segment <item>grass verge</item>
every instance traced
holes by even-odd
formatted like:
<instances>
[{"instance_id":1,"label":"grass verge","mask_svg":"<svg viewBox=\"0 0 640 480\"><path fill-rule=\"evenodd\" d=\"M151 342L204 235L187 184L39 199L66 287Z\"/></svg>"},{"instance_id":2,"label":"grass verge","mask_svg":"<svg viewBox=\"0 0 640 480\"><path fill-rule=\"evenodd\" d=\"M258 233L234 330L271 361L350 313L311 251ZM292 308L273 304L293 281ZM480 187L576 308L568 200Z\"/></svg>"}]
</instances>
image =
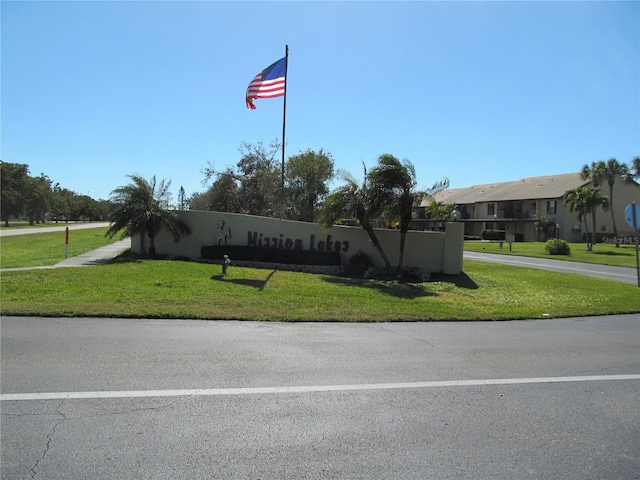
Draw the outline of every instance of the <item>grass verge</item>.
<instances>
[{"instance_id":1,"label":"grass verge","mask_svg":"<svg viewBox=\"0 0 640 480\"><path fill-rule=\"evenodd\" d=\"M63 260L65 251L65 231L58 231L45 233L4 236L0 239L0 268L10 268L54 265ZM69 257L73 257L112 243L120 239L118 235L112 239L104 237L108 227L69 230Z\"/></svg>"},{"instance_id":2,"label":"grass verge","mask_svg":"<svg viewBox=\"0 0 640 480\"><path fill-rule=\"evenodd\" d=\"M622 245L617 249L615 245L603 244L596 244L591 252L586 251L586 243L570 243L571 255L549 255L545 250L546 242L517 242L512 244L512 251L509 251L509 245L505 242L502 249L497 242L477 241L465 241L463 250L474 252L521 256L553 259L614 266L636 268L635 245Z\"/></svg>"},{"instance_id":3,"label":"grass verge","mask_svg":"<svg viewBox=\"0 0 640 480\"><path fill-rule=\"evenodd\" d=\"M187 262L137 260L84 268L3 272L0 296L2 315L224 319L274 321L334 321L355 322L531 319L640 312L639 290L633 285L581 276L465 260L465 274L454 277L443 277L438 281L415 285L356 280L330 276L237 267L232 267L228 276L220 277L220 266Z\"/></svg>"}]
</instances>

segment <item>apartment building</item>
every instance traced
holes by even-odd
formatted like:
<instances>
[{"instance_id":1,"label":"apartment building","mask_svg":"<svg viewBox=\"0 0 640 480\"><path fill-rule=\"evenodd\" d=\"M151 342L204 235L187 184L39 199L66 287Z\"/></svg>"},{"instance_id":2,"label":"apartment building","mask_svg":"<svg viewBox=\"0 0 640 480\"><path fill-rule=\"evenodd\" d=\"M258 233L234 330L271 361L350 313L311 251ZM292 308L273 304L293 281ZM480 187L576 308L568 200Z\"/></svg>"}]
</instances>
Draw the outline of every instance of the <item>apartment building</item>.
<instances>
[{"instance_id":1,"label":"apartment building","mask_svg":"<svg viewBox=\"0 0 640 480\"><path fill-rule=\"evenodd\" d=\"M484 229L502 230L507 234L515 234L517 239L525 241L545 241L547 236L537 231L534 224L539 214L545 215L554 220L555 227L549 235L572 242L579 242L584 240L585 227L575 212L571 213L562 201L566 192L574 188L593 186L593 182L581 180L579 172L538 177L524 178L516 181L477 185L465 188L450 189L440 192L434 196L437 201L445 204L455 204L456 208L461 214L461 220L465 225L465 236L479 237ZM624 211L627 205L632 202L640 203L640 189L637 183L625 183L618 179L614 186L614 212L619 235L632 233L625 220ZM597 210L596 215L596 233L600 235L613 235L613 224L610 211ZM428 203L424 201L417 216L429 219L424 210ZM599 186L604 195L609 196L609 187L607 183ZM592 231L592 220L589 216L589 231Z\"/></svg>"}]
</instances>

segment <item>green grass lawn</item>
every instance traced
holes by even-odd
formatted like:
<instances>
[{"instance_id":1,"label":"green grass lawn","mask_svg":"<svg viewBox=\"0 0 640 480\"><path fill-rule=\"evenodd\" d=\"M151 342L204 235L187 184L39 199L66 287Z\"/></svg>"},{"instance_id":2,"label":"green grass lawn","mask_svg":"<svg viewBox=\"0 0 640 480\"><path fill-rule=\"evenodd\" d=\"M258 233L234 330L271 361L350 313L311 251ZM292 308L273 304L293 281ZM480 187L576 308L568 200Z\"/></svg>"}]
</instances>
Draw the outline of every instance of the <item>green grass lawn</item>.
<instances>
[{"instance_id":1,"label":"green grass lawn","mask_svg":"<svg viewBox=\"0 0 640 480\"><path fill-rule=\"evenodd\" d=\"M465 260L463 276L442 276L424 284L404 284L232 266L228 276L220 276L221 266L194 262L137 260L123 256L113 263L94 267L2 272L0 287L0 314L28 316L128 317L259 320L264 321L340 321L353 322L528 319L640 312L640 291L634 285L569 274ZM56 264L64 258L64 231L2 238L0 265L5 268ZM74 256L115 241L104 238L105 228L70 231L69 255ZM581 261L632 256L635 263L635 246L616 247L596 245L594 253L586 253L584 244L573 244L571 259ZM512 255L546 256L543 243L514 244ZM501 251L498 244L466 242L465 248L492 253L510 254L506 245Z\"/></svg>"},{"instance_id":2,"label":"green grass lawn","mask_svg":"<svg viewBox=\"0 0 640 480\"><path fill-rule=\"evenodd\" d=\"M512 251L509 251L509 245L505 242L501 249L498 242L478 241L465 241L464 246L465 251L544 258L615 266L636 268L636 245L622 245L617 249L615 245L603 244L595 244L591 252L586 251L586 243L569 243L571 255L549 255L545 250L546 242L517 242L512 244Z\"/></svg>"},{"instance_id":3,"label":"green grass lawn","mask_svg":"<svg viewBox=\"0 0 640 480\"><path fill-rule=\"evenodd\" d=\"M640 295L635 285L566 274L480 262L464 261L465 274L417 285L357 280L331 276L239 267L231 267L228 276L220 276L220 265L175 261L128 260L96 267L3 272L0 296L2 315L226 319L272 321L333 321L360 322L453 320L457 321L527 319L640 312Z\"/></svg>"},{"instance_id":4,"label":"green grass lawn","mask_svg":"<svg viewBox=\"0 0 640 480\"><path fill-rule=\"evenodd\" d=\"M54 265L65 259L65 231L11 236L4 236L0 238L0 268L7 268ZM76 230L69 230L69 257L76 256L117 241L119 236L109 239L105 237L107 227Z\"/></svg>"}]
</instances>

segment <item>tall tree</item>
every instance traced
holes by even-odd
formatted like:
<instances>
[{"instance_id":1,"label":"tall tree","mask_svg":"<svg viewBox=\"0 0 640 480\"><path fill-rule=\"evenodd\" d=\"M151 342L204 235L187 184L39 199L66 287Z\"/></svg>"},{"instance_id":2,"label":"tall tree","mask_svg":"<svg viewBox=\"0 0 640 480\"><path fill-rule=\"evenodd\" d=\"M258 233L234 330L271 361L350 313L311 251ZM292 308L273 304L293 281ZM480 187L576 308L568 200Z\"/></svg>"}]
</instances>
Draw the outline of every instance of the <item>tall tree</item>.
<instances>
[{"instance_id":1,"label":"tall tree","mask_svg":"<svg viewBox=\"0 0 640 480\"><path fill-rule=\"evenodd\" d=\"M56 183L52 191L51 203L50 205L52 213L56 216L56 223L60 220L67 222L71 219L76 209L77 197L76 193L68 189L61 187L59 183Z\"/></svg>"},{"instance_id":2,"label":"tall tree","mask_svg":"<svg viewBox=\"0 0 640 480\"><path fill-rule=\"evenodd\" d=\"M370 220L376 218L382 211L384 204L377 191L371 189L365 167L364 180L360 186L354 176L342 169L338 169L337 176L346 183L337 188L327 196L318 218L319 223L328 230L340 219L351 216L355 216L357 222L366 232L383 261L388 275L390 275L392 270L391 264L379 241Z\"/></svg>"},{"instance_id":3,"label":"tall tree","mask_svg":"<svg viewBox=\"0 0 640 480\"><path fill-rule=\"evenodd\" d=\"M241 213L271 217L279 216L281 208L281 168L276 157L280 147L276 142L266 146L261 142L255 145L244 142L240 148L241 158L237 165L240 172L240 186L238 194L241 207Z\"/></svg>"},{"instance_id":4,"label":"tall tree","mask_svg":"<svg viewBox=\"0 0 640 480\"><path fill-rule=\"evenodd\" d=\"M417 183L414 165L408 160L401 161L389 154L379 155L378 164L369 173L370 188L375 191L377 196L383 199L384 208L394 218L399 219L400 229L400 241L398 270L402 271L404 267L403 261L406 237L412 218L413 207L419 205L422 199L448 187L449 183L448 178L434 184L432 188L427 190L416 190Z\"/></svg>"},{"instance_id":5,"label":"tall tree","mask_svg":"<svg viewBox=\"0 0 640 480\"><path fill-rule=\"evenodd\" d=\"M204 184L214 177L220 179L220 175L231 175L224 179L224 185L231 187L230 179L236 183L237 188L232 191L237 197L231 202L229 197L231 190L224 192L215 190L215 195L226 197L223 202L213 202L226 204L234 203L234 210L220 210L224 211L235 211L248 214L275 217L280 215L282 203L282 193L281 164L276 156L282 146L275 140L266 145L261 141L255 144L243 142L239 148L241 158L234 169L228 168L223 172L218 171L210 163L203 171L205 177ZM209 193L214 193L210 189Z\"/></svg>"},{"instance_id":6,"label":"tall tree","mask_svg":"<svg viewBox=\"0 0 640 480\"><path fill-rule=\"evenodd\" d=\"M208 209L223 212L238 213L241 209L241 205L239 195L239 189L236 177L230 168L219 174L209 191L208 202Z\"/></svg>"},{"instance_id":7,"label":"tall tree","mask_svg":"<svg viewBox=\"0 0 640 480\"><path fill-rule=\"evenodd\" d=\"M183 186L181 186L178 193L178 209L183 210L185 210L187 207L186 195L185 190Z\"/></svg>"},{"instance_id":8,"label":"tall tree","mask_svg":"<svg viewBox=\"0 0 640 480\"><path fill-rule=\"evenodd\" d=\"M44 221L44 217L48 210L51 196L51 181L46 175L42 174L38 177L29 177L26 183L26 195L25 212L28 217L31 226L36 222Z\"/></svg>"},{"instance_id":9,"label":"tall tree","mask_svg":"<svg viewBox=\"0 0 640 480\"><path fill-rule=\"evenodd\" d=\"M149 238L149 254L153 259L156 255L155 238L160 228L167 228L177 244L182 235L191 233L190 227L179 218L175 211L169 210L171 195L169 191L170 183L163 180L157 185L155 175L149 182L138 174L128 176L133 182L112 191L112 201L115 206L111 214L110 220L112 224L105 234L111 238L121 231L123 238L137 234L142 234L146 233Z\"/></svg>"},{"instance_id":10,"label":"tall tree","mask_svg":"<svg viewBox=\"0 0 640 480\"><path fill-rule=\"evenodd\" d=\"M290 157L287 161L285 171L285 199L286 205L285 216L290 219L311 222L315 220L319 213L321 204L329 192L328 183L334 176L334 164L331 154L320 149L319 153L310 149Z\"/></svg>"},{"instance_id":11,"label":"tall tree","mask_svg":"<svg viewBox=\"0 0 640 480\"><path fill-rule=\"evenodd\" d=\"M616 158L612 158L606 161L592 162L591 166L584 164L580 175L583 180L591 179L596 187L602 185L606 182L609 187L609 197L608 202L610 209L614 233L614 237L618 237L618 231L615 217L614 200L614 186L617 179L624 181L629 177L629 168L627 164L618 162ZM619 247L618 242L615 247Z\"/></svg>"},{"instance_id":12,"label":"tall tree","mask_svg":"<svg viewBox=\"0 0 640 480\"><path fill-rule=\"evenodd\" d=\"M76 197L74 204L74 209L72 213L73 218L77 220L81 219L84 221L90 221L99 217L100 215L100 207L99 203L87 195L80 195Z\"/></svg>"},{"instance_id":13,"label":"tall tree","mask_svg":"<svg viewBox=\"0 0 640 480\"><path fill-rule=\"evenodd\" d=\"M192 210L209 210L209 204L210 206L209 197L209 193L210 189L204 192L198 192L194 193L189 197L188 201L189 209Z\"/></svg>"},{"instance_id":14,"label":"tall tree","mask_svg":"<svg viewBox=\"0 0 640 480\"><path fill-rule=\"evenodd\" d=\"M217 177L213 184L204 192L196 193L189 198L188 203L190 210L207 210L223 212L236 213L240 213L240 207L238 177L229 166L225 171L214 173Z\"/></svg>"},{"instance_id":15,"label":"tall tree","mask_svg":"<svg viewBox=\"0 0 640 480\"><path fill-rule=\"evenodd\" d=\"M29 172L28 165L22 164L11 163L0 161L0 214L5 226L9 226L10 219L19 217L24 208L26 200L25 193L26 187L29 177Z\"/></svg>"}]
</instances>

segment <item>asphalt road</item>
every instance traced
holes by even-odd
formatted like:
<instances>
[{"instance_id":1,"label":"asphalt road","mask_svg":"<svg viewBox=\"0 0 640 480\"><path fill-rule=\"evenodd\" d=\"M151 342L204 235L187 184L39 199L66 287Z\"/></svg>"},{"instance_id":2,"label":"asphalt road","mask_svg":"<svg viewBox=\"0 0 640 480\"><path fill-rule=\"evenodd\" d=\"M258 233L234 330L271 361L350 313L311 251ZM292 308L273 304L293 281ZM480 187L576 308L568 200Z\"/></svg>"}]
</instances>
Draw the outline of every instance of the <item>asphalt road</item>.
<instances>
[{"instance_id":1,"label":"asphalt road","mask_svg":"<svg viewBox=\"0 0 640 480\"><path fill-rule=\"evenodd\" d=\"M640 478L640 315L490 323L299 324L107 319L1 318L1 477L9 479L127 479L218 478L275 479L298 478L563 479Z\"/></svg>"}]
</instances>

